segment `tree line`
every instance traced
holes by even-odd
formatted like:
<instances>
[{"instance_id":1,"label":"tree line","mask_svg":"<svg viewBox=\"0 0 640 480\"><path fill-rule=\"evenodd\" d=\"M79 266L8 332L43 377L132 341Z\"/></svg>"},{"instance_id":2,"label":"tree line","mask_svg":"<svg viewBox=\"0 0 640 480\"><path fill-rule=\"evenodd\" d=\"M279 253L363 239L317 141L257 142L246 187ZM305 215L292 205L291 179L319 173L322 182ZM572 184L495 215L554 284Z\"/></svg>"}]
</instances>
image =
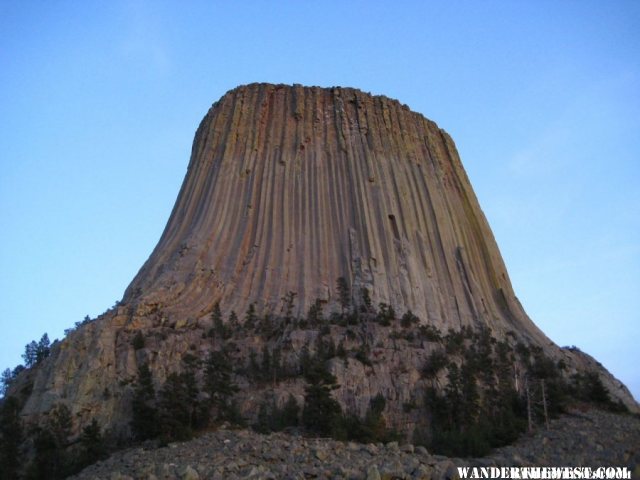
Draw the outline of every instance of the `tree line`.
<instances>
[{"instance_id":1,"label":"tree line","mask_svg":"<svg viewBox=\"0 0 640 480\"><path fill-rule=\"evenodd\" d=\"M372 366L371 347L363 334L358 345L356 332L362 327L362 332L369 331L371 323L387 329L389 338L428 343L431 352L421 369L424 390L417 394L422 400L422 426L414 431L413 442L424 445L434 453L456 456L482 456L492 448L510 443L527 430L546 423L573 402L584 401L617 411L625 408L612 401L596 373L580 374L568 378L563 364L547 358L541 348L517 342L515 333L502 340L495 339L489 330L465 328L443 332L431 325L422 325L410 310L399 316L392 306L385 303L374 305L366 288L354 295L345 279L340 278L336 285L339 310L324 314L324 300L315 300L305 317L293 316L296 293L290 292L282 298L282 315L258 315L253 304L249 306L242 320L232 311L225 320L218 302L211 311L211 327L202 336L211 340L211 349L201 358L191 352L184 354L178 367L164 378L154 378L150 364L141 363L132 385L131 442L155 440L162 443L187 439L202 429L224 422L246 427L248 422L241 414L235 397L239 389L234 379L241 376L266 391L251 427L262 434L294 427L309 434L365 442L389 441L400 437L387 424L384 413L388 400L379 394L372 398L364 416L344 411L333 395L339 384L329 368L331 360L352 358L366 366ZM58 406L41 426L25 427L20 423L18 399L11 397L3 401L0 423L0 471L17 472L16 459L25 451L25 439L29 438L34 459L24 474L28 478L63 478L38 476L50 472L62 475L104 454L106 446L96 421L85 428L74 446L69 443L69 422L63 405ZM289 379L304 379L304 396L301 403L291 394L280 407L268 394L268 387ZM315 344L303 346L295 363L283 353L287 334L300 329L316 329ZM38 341L30 342L25 348L23 369L35 367L50 354L51 346L46 334ZM261 352L252 350L244 363L232 357L235 336L259 335L264 342ZM139 330L130 340L135 351L146 348L147 338ZM3 374L3 394L20 372L7 369ZM338 326L344 338L335 344L332 334Z\"/></svg>"},{"instance_id":2,"label":"tree line","mask_svg":"<svg viewBox=\"0 0 640 480\"><path fill-rule=\"evenodd\" d=\"M95 418L83 428L78 438L72 437L72 417L69 408L63 404L56 405L41 423L24 426L20 416L21 406L17 398L12 396L5 400L0 407L0 479L51 480L62 479L105 457L108 451L106 442ZM31 452L25 451L24 441L30 439Z\"/></svg>"}]
</instances>

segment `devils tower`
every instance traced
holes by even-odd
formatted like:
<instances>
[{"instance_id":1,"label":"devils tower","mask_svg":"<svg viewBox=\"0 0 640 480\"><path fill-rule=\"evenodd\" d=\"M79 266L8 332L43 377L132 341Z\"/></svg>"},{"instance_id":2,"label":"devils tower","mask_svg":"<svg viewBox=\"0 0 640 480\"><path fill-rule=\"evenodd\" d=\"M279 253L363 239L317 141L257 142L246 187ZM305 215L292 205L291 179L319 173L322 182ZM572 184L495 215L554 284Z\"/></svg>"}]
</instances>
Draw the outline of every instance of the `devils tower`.
<instances>
[{"instance_id":1,"label":"devils tower","mask_svg":"<svg viewBox=\"0 0 640 480\"><path fill-rule=\"evenodd\" d=\"M281 406L289 394L302 401L305 382L297 373L305 356L323 350L328 366L340 386L334 395L344 410L362 416L373 398L381 394L386 400L385 416L396 429L409 432L420 423L426 378L424 366L429 356L444 349L432 332L483 332L510 347L535 348L563 367L566 376L593 371L614 399L637 411L637 405L624 386L585 353L558 348L530 320L515 295L499 251L450 136L431 121L397 101L354 89L253 84L232 89L211 107L197 130L186 175L168 223L156 247L131 283L118 306L82 326L52 347L50 358L20 376L11 391L24 395L23 417L34 419L47 415L55 405L64 404L72 411L76 431L95 417L105 430L122 435L129 427L134 382L142 365L148 365L157 389L176 371L187 353L201 360L212 350L227 348L236 366L237 404L242 414L253 417L265 395ZM256 381L250 372L257 356L276 355L283 366ZM517 368L513 367L508 380L517 394L523 384ZM383 311L382 322L368 322L378 305ZM227 333L211 335L222 315ZM413 312L401 328L392 323L407 312ZM446 384L444 371L437 370L436 385ZM314 311L314 322L299 320ZM326 354L324 340L334 354Z\"/></svg>"}]
</instances>

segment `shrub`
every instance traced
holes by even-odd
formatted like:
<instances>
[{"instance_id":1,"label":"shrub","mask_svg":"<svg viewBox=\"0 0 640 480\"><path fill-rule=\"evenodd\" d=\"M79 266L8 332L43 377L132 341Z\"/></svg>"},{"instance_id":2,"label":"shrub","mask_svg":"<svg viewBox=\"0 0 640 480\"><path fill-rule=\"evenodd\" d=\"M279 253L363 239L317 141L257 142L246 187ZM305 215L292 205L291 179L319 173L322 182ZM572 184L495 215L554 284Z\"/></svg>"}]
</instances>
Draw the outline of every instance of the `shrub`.
<instances>
[{"instance_id":1,"label":"shrub","mask_svg":"<svg viewBox=\"0 0 640 480\"><path fill-rule=\"evenodd\" d=\"M421 372L423 378L427 379L431 379L435 378L440 371L445 368L448 362L447 356L442 350L437 350L432 352L426 360Z\"/></svg>"},{"instance_id":2,"label":"shrub","mask_svg":"<svg viewBox=\"0 0 640 480\"><path fill-rule=\"evenodd\" d=\"M395 312L392 306L383 302L379 303L379 310L376 316L376 320L380 325L385 326L390 326L391 322L395 320Z\"/></svg>"},{"instance_id":3,"label":"shrub","mask_svg":"<svg viewBox=\"0 0 640 480\"><path fill-rule=\"evenodd\" d=\"M411 310L409 310L402 316L401 321L401 326L404 328L408 328L418 323L419 321L418 317L411 312Z\"/></svg>"}]
</instances>

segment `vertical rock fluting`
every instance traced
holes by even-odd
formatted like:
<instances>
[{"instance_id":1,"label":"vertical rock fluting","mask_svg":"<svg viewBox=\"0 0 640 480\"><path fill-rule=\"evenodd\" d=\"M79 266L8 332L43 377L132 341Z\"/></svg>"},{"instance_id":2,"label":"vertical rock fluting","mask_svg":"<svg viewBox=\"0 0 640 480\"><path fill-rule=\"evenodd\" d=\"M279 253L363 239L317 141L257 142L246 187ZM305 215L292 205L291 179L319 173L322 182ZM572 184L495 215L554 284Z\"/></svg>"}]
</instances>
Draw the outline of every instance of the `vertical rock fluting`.
<instances>
[{"instance_id":1,"label":"vertical rock fluting","mask_svg":"<svg viewBox=\"0 0 640 480\"><path fill-rule=\"evenodd\" d=\"M279 313L285 293L295 291L297 309L302 314L317 297L334 304L336 278L345 276L357 302L361 288L367 288L375 302L387 302L401 311L412 309L424 322L447 328L483 323L498 333L513 329L533 337L543 338L524 313L513 292L499 251L463 168L451 137L432 122L397 101L351 89L254 84L232 90L211 108L196 133L189 168L171 217L158 245L125 293L124 304L157 304L170 313L196 318L208 313L217 300L226 311L242 312L254 301L259 310Z\"/></svg>"}]
</instances>

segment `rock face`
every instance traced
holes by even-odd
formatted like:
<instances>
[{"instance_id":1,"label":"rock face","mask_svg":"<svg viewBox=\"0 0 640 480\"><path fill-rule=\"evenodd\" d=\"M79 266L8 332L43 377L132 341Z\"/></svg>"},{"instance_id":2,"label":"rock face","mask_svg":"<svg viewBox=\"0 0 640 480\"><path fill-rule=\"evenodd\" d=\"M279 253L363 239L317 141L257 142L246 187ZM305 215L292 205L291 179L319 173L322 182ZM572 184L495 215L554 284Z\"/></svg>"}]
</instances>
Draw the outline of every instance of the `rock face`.
<instances>
[{"instance_id":1,"label":"rock face","mask_svg":"<svg viewBox=\"0 0 640 480\"><path fill-rule=\"evenodd\" d=\"M221 345L208 338L214 304L218 301L226 317L233 310L242 317L252 303L260 314L284 315L282 298L294 292L291 315L304 315L317 298L326 302L325 309L339 309L336 279L344 278L351 293L350 304L362 304L364 288L374 303L385 302L401 313L411 309L423 324L441 329L485 328L498 338L512 337L543 349L547 355L568 365L569 371L596 371L612 395L637 412L638 406L624 386L587 355L557 348L529 319L514 294L503 261L450 137L432 122L394 100L351 89L254 84L230 91L212 106L197 130L187 174L168 224L155 250L128 288L120 305L69 335L35 371L26 372L12 388L28 392L23 414L30 419L46 413L58 402L70 405L77 430L93 417L114 431L126 430L131 414L131 384L141 363L148 363L159 386L171 371L179 370L182 356L189 351L200 358ZM344 360L331 360L331 369L341 386L334 394L343 407L362 416L371 398L380 393L388 400L385 416L396 429L410 430L418 412L403 412L403 406L420 404L424 390L420 372L427 355L439 346L424 338L377 325L354 328L333 325L324 330L283 326L279 335L271 338L239 330L234 333L234 360L242 370L253 353L279 348L284 363L294 367L307 347L315 345L321 333L335 345L343 344L348 354ZM238 373L240 409L255 414L264 391ZM275 402L281 405L289 392L301 399L305 381L291 377L270 389ZM357 361L356 349L370 346L371 362ZM143 332L146 345L136 347L132 339L137 332Z\"/></svg>"},{"instance_id":2,"label":"rock face","mask_svg":"<svg viewBox=\"0 0 640 480\"><path fill-rule=\"evenodd\" d=\"M411 309L422 321L442 328L487 325L501 333L510 328L544 342L544 337L528 318L515 297L499 251L449 135L430 121L397 101L347 88L326 89L255 84L230 91L210 109L196 133L191 160L180 194L159 244L124 294L125 305L154 304L182 317L198 318L210 312L215 301L220 301L223 309L242 313L254 302L260 311L281 312L283 295L291 291L296 293L296 310L303 315L316 298L336 303L336 278L345 277L355 294L367 287L374 302L387 302L401 311Z\"/></svg>"}]
</instances>

